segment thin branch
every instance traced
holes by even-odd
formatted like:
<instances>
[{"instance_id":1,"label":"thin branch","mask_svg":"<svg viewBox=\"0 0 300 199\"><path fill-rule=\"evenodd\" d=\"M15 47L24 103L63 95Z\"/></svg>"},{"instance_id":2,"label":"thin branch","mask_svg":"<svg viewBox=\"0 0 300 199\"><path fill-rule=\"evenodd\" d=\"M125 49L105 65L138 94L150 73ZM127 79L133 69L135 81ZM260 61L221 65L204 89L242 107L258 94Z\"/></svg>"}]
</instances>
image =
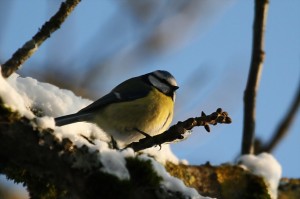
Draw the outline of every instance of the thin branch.
<instances>
[{"instance_id":1,"label":"thin branch","mask_svg":"<svg viewBox=\"0 0 300 199\"><path fill-rule=\"evenodd\" d=\"M255 0L255 11L253 31L252 55L250 69L247 83L246 88L244 94L244 120L243 131L242 148L241 153L246 154L253 153L253 143L255 135L255 126L256 94L259 84L265 54L264 51L264 35L267 15L268 7L268 0Z\"/></svg>"},{"instance_id":2,"label":"thin branch","mask_svg":"<svg viewBox=\"0 0 300 199\"><path fill-rule=\"evenodd\" d=\"M76 6L81 0L67 0L61 4L60 8L57 13L53 16L52 16L50 20L44 24L40 30L34 35L32 39L26 42L22 47L18 49L8 61L1 66L2 70L2 73L3 77L7 78L8 77L14 72L30 57L46 39L50 37L50 35L58 29L59 29L61 25L74 9Z\"/></svg>"},{"instance_id":3,"label":"thin branch","mask_svg":"<svg viewBox=\"0 0 300 199\"><path fill-rule=\"evenodd\" d=\"M131 147L134 151L138 151L165 143L174 141L178 139L184 139L183 134L184 134L189 130L196 126L204 126L207 132L210 132L210 128L209 125L216 125L219 123L223 123L228 124L232 122L230 117L229 117L227 112L223 112L222 108L218 108L217 111L209 115L207 115L202 112L202 117L190 118L182 122L179 122L175 125L171 126L168 130L161 134L151 137L146 137L142 139L138 142L134 142L128 145L126 148Z\"/></svg>"},{"instance_id":4,"label":"thin branch","mask_svg":"<svg viewBox=\"0 0 300 199\"><path fill-rule=\"evenodd\" d=\"M264 151L271 152L279 143L286 134L287 134L288 130L292 123L300 106L300 83L298 86L298 89L295 97L288 111L283 119L274 133L272 138L268 144L264 147L263 147L262 151Z\"/></svg>"}]
</instances>

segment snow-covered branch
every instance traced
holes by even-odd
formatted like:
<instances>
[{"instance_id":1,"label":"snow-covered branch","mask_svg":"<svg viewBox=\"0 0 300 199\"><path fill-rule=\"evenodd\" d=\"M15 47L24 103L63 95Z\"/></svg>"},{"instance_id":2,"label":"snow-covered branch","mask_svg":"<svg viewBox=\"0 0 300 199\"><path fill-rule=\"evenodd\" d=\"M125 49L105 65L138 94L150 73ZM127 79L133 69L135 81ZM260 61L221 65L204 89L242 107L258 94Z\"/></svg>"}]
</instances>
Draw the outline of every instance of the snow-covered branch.
<instances>
[{"instance_id":1,"label":"snow-covered branch","mask_svg":"<svg viewBox=\"0 0 300 199\"><path fill-rule=\"evenodd\" d=\"M32 198L72 198L76 199L91 198L139 198L143 196L150 196L150 198L178 198L185 198L187 194L191 197L199 195L195 190L184 186L181 182L165 172L163 167L146 156L135 157L130 149L122 152L110 151L101 152L85 145L78 147L71 140L67 138L60 140L55 136L52 129L41 129L37 127L34 120L29 120L11 111L1 103L0 110L0 156L1 162L0 172L17 182L21 182L26 185ZM171 190L181 188L181 192ZM123 170L120 170L120 165L124 165ZM167 179L168 183L164 184Z\"/></svg>"}]
</instances>

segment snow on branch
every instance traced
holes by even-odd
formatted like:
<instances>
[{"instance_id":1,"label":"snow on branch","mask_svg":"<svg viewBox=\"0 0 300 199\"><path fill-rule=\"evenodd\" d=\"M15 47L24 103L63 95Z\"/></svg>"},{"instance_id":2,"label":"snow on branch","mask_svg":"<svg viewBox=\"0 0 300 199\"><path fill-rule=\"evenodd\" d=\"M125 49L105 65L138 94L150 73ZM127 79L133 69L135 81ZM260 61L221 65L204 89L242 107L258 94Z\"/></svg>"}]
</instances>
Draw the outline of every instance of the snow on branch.
<instances>
[{"instance_id":1,"label":"snow on branch","mask_svg":"<svg viewBox=\"0 0 300 199\"><path fill-rule=\"evenodd\" d=\"M49 84L38 82L31 78L22 78L15 74L7 79L0 79L1 86L0 93L0 173L4 174L10 179L26 184L31 197L40 198L50 193L54 194L52 198L90 198L107 197L107 194L114 194L111 198L121 195L127 195L129 199L140 194L148 195L159 193L162 199L167 195L173 198L185 198L183 196L200 197L196 190L185 186L180 180L171 176L160 163L146 155L134 154L133 149L117 150L111 149L105 136L98 128L94 128L92 124L82 123L75 124L68 127L55 127L53 118L48 116L61 111L68 111L68 107L76 109L91 102L77 97L73 94ZM215 125L219 123L229 123L231 120L226 112L219 109L214 113L206 116L203 112L201 117L189 119L171 127L158 141L149 145L133 144L132 148L137 151L137 147L141 150L156 145L182 138L182 134L196 126L204 126L209 132L209 124ZM160 152L161 156L168 156L167 160L172 162L173 156L165 148L169 146L165 144ZM31 110L40 110L39 117L34 116ZM91 143L84 139L82 134L89 139L93 138ZM154 139L150 137L145 140ZM29 92L26 88L31 88ZM59 110L63 107L67 109Z\"/></svg>"},{"instance_id":2,"label":"snow on branch","mask_svg":"<svg viewBox=\"0 0 300 199\"><path fill-rule=\"evenodd\" d=\"M68 138L58 139L52 129L42 129L35 125L35 121L22 117L17 113L4 106L0 99L0 172L16 182L23 182L27 187L31 198L72 198L76 199L89 198L139 198L146 195L156 198L180 198L193 197L202 198L195 189L187 187L179 180L171 176L165 171L163 167L150 158L145 156L140 158L133 155L130 149L121 152L114 150L101 152L85 145L77 146ZM117 172L123 164L123 172ZM155 167L159 167L155 171Z\"/></svg>"}]
</instances>

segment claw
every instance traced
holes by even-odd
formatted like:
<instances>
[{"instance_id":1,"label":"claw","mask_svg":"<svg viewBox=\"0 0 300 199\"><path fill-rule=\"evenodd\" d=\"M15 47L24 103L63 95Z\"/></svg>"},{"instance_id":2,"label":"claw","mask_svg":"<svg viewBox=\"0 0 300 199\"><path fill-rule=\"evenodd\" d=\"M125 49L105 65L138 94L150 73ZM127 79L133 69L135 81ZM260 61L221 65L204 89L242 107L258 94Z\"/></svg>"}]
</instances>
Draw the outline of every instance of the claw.
<instances>
[{"instance_id":1,"label":"claw","mask_svg":"<svg viewBox=\"0 0 300 199\"><path fill-rule=\"evenodd\" d=\"M147 138L151 138L153 137L148 134L142 131L137 128L134 128L134 130L135 130L146 137Z\"/></svg>"},{"instance_id":2,"label":"claw","mask_svg":"<svg viewBox=\"0 0 300 199\"><path fill-rule=\"evenodd\" d=\"M95 144L92 139L91 139L84 135L80 134L84 139L85 139L91 144L95 145Z\"/></svg>"},{"instance_id":3,"label":"claw","mask_svg":"<svg viewBox=\"0 0 300 199\"><path fill-rule=\"evenodd\" d=\"M116 141L113 137L114 136L111 136L111 140L112 148L118 150L120 149Z\"/></svg>"},{"instance_id":4,"label":"claw","mask_svg":"<svg viewBox=\"0 0 300 199\"><path fill-rule=\"evenodd\" d=\"M159 146L159 151L160 151L162 147L160 143L158 146Z\"/></svg>"}]
</instances>

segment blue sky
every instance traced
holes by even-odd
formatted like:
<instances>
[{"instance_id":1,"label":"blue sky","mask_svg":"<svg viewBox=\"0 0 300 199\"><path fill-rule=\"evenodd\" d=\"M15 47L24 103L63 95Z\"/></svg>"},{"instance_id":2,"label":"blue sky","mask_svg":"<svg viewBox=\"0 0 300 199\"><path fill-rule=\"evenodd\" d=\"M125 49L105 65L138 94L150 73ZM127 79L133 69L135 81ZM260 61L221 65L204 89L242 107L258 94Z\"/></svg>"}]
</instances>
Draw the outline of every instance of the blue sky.
<instances>
[{"instance_id":1,"label":"blue sky","mask_svg":"<svg viewBox=\"0 0 300 199\"><path fill-rule=\"evenodd\" d=\"M222 125L211 128L211 133L206 133L202 127L193 130L191 137L183 142L171 145L174 151L181 159L186 159L192 164L202 164L209 161L213 164L232 162L239 153L241 145L243 109L243 93L247 79L248 70L250 66L253 13L253 1L227 0L210 14L208 18L200 23L194 25L192 35L182 43L169 50L141 63L145 67L128 72L117 79L112 77L111 81L104 83L107 91L120 82L132 76L142 74L158 68L165 69L171 72L176 78L180 87L177 94L177 107L174 122L199 115L202 110L209 113L220 107L229 112L233 120L232 125ZM300 1L294 0L283 1L273 0L270 5L267 23L265 48L266 57L257 98L257 115L256 135L266 142L287 110L295 94L300 77ZM75 63L79 65L86 58L80 56L82 47L85 46L90 37L94 36L99 27L105 28L106 21L118 11L115 1L95 1L82 1L61 29L54 34L24 66L23 71L33 63L38 63L41 68L46 61L54 58L59 62L78 56ZM35 34L38 28L60 7L58 2L48 3L38 0L23 1L15 0L10 5L11 12L6 16L8 20L2 33L0 54L2 59L7 60L14 51ZM300 159L296 156L300 151L300 117L298 113L288 135L273 153L283 167L283 177L299 177ZM190 79L192 73L200 73L201 84L193 85ZM59 42L59 51L47 54L49 48L56 48ZM63 31L68 31L69 38L65 38L66 33ZM121 15L117 15L116 20L120 20ZM111 46L103 45L106 49Z\"/></svg>"}]
</instances>

